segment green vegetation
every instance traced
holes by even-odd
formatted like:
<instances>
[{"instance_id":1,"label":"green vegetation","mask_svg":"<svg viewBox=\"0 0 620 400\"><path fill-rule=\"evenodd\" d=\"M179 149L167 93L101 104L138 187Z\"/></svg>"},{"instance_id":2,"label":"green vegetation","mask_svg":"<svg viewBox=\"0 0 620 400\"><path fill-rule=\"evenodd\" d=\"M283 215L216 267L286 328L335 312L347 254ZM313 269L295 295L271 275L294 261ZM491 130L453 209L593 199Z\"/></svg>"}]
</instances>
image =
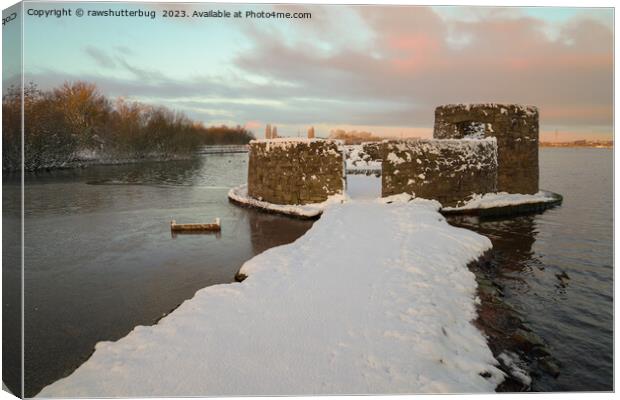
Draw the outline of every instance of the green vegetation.
<instances>
[{"instance_id":1,"label":"green vegetation","mask_svg":"<svg viewBox=\"0 0 620 400\"><path fill-rule=\"evenodd\" d=\"M26 170L33 170L74 166L84 161L94 161L98 162L149 159L170 159L190 156L199 146L214 144L245 144L255 137L252 133L241 127L206 127L201 123L194 122L182 114L163 107L156 107L120 99L111 101L99 92L95 85L83 82L67 83L50 91L41 91L32 82L23 90L24 110L24 166ZM21 106L22 94L19 88L11 87L2 98L3 121L3 170L17 170L21 168Z\"/></svg>"}]
</instances>

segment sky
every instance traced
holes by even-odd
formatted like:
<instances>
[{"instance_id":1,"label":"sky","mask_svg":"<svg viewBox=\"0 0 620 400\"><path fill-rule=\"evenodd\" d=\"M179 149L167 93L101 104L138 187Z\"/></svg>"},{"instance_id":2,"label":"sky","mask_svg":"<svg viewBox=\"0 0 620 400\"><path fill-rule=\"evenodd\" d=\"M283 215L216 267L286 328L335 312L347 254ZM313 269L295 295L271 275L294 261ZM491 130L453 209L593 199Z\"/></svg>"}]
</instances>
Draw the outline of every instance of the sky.
<instances>
[{"instance_id":1,"label":"sky","mask_svg":"<svg viewBox=\"0 0 620 400\"><path fill-rule=\"evenodd\" d=\"M77 3L26 3L24 9L81 8L88 10L126 9L158 12L155 19L123 17L50 17L24 16L24 76L45 90L69 81L93 81L104 95L166 106L208 125L243 125L262 138L266 123L276 124L280 136L298 136L314 125L318 136L326 136L334 129L369 131L379 135L431 137L435 106L452 103L516 103L534 105L540 109L541 140L611 139L613 130L613 9L538 7L466 7L261 5ZM161 18L164 9L184 10L188 13L209 10L311 12L312 19L184 18ZM3 68L3 88L16 80L15 66ZM3 28L5 55L13 50L7 39L19 24Z\"/></svg>"}]
</instances>

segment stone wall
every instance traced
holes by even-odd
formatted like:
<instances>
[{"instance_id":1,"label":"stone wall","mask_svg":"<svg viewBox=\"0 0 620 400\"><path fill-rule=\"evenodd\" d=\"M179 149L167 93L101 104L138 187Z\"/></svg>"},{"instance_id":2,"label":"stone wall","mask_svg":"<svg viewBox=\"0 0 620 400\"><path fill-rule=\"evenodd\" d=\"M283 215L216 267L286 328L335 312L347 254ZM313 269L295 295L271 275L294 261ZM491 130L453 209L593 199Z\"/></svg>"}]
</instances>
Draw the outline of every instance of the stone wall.
<instances>
[{"instance_id":1,"label":"stone wall","mask_svg":"<svg viewBox=\"0 0 620 400\"><path fill-rule=\"evenodd\" d=\"M539 130L539 114L536 107L516 105L488 104L481 104L467 105L448 105L437 107L435 111L434 138L439 139L457 139L467 137L496 137L498 150L498 174L497 189L504 192L530 194L538 192L539 188L539 169L538 152Z\"/></svg>"},{"instance_id":2,"label":"stone wall","mask_svg":"<svg viewBox=\"0 0 620 400\"><path fill-rule=\"evenodd\" d=\"M445 207L455 207L464 204L474 194L482 194L496 191L497 175L497 143L494 138L479 140L448 140L420 139L401 141L383 141L382 146L382 197L403 193L413 193L417 197L437 200Z\"/></svg>"},{"instance_id":3,"label":"stone wall","mask_svg":"<svg viewBox=\"0 0 620 400\"><path fill-rule=\"evenodd\" d=\"M369 155L371 160L374 161L380 161L381 159L381 152L382 144L379 140L374 142L365 142L361 144L364 153Z\"/></svg>"},{"instance_id":4,"label":"stone wall","mask_svg":"<svg viewBox=\"0 0 620 400\"><path fill-rule=\"evenodd\" d=\"M323 202L331 195L343 193L344 187L344 161L341 147L339 142L331 140L311 139L284 138L268 140L255 140L250 142L249 153L248 180L248 194L253 198L277 204L303 204Z\"/></svg>"}]
</instances>

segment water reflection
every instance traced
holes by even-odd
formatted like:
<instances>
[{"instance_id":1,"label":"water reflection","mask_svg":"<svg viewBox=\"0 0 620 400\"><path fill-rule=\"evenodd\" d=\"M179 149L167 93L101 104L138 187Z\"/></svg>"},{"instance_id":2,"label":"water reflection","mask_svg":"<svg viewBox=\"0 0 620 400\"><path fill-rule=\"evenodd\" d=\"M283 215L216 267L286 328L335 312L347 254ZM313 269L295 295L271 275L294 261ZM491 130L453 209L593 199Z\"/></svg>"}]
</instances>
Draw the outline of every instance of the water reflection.
<instances>
[{"instance_id":1,"label":"water reflection","mask_svg":"<svg viewBox=\"0 0 620 400\"><path fill-rule=\"evenodd\" d=\"M21 189L19 183L21 179L20 173L14 173L12 177L12 181L6 178L7 174L3 174L2 211L2 331L3 338L2 345L2 380L12 392L18 396L21 392L21 376L22 372L21 363L22 311L21 306L22 290L22 265L21 261L22 247L21 200Z\"/></svg>"},{"instance_id":2,"label":"water reflection","mask_svg":"<svg viewBox=\"0 0 620 400\"><path fill-rule=\"evenodd\" d=\"M312 226L313 222L306 220L301 220L273 214L269 214L257 211L249 212L248 222L251 233L251 242L254 253L258 254L270 248L290 243L297 238L302 236ZM281 223L283 219L287 220L286 224Z\"/></svg>"},{"instance_id":3,"label":"water reflection","mask_svg":"<svg viewBox=\"0 0 620 400\"><path fill-rule=\"evenodd\" d=\"M209 231L172 231L171 229L171 238L173 239L177 239L177 237L182 236L191 236L206 235L213 236L217 239L221 239L222 235L221 232Z\"/></svg>"},{"instance_id":4,"label":"water reflection","mask_svg":"<svg viewBox=\"0 0 620 400\"><path fill-rule=\"evenodd\" d=\"M449 217L449 222L453 225L475 231L491 239L493 245L495 261L502 268L497 272L506 275L514 273L518 278L518 274L529 273L532 268L544 269L544 267L535 253L533 247L538 233L536 225L535 217L531 215L508 219L491 219L475 217Z\"/></svg>"}]
</instances>

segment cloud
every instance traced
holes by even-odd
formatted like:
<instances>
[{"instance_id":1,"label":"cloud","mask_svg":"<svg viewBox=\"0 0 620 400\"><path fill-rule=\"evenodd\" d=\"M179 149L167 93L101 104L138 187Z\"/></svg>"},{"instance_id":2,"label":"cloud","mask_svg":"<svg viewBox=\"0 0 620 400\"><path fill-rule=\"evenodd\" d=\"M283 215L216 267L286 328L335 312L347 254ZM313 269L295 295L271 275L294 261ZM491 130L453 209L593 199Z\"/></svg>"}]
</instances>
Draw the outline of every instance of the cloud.
<instances>
[{"instance_id":1,"label":"cloud","mask_svg":"<svg viewBox=\"0 0 620 400\"><path fill-rule=\"evenodd\" d=\"M122 45L119 45L114 47L114 49L119 53L128 56L133 55L135 54L133 50L130 48L126 46Z\"/></svg>"},{"instance_id":2,"label":"cloud","mask_svg":"<svg viewBox=\"0 0 620 400\"><path fill-rule=\"evenodd\" d=\"M120 65L130 72L138 79L144 81L164 81L168 79L165 74L159 71L153 69L141 68L134 65L130 63L122 56L118 55L116 59Z\"/></svg>"},{"instance_id":3,"label":"cloud","mask_svg":"<svg viewBox=\"0 0 620 400\"><path fill-rule=\"evenodd\" d=\"M364 123L383 125L391 117L394 125L403 123L413 126L431 123L434 107L443 103L466 102L500 102L533 104L541 107L542 123L549 125L578 125L605 124L611 129L612 113L612 52L613 34L607 25L593 19L576 17L561 25L559 37L554 41L544 33L548 23L540 19L512 14L504 15L500 10L480 14L471 20L445 20L429 7L358 7L358 11L375 35L365 51L353 51L343 46L333 54L325 55L311 47L288 43L281 37L264 32L253 35L254 50L239 56L235 62L239 68L271 78L290 82L298 87L300 92L327 98L380 100L395 103L392 109L378 108L376 113L364 113ZM447 39L451 36L468 37L465 42L456 47Z\"/></svg>"},{"instance_id":4,"label":"cloud","mask_svg":"<svg viewBox=\"0 0 620 400\"><path fill-rule=\"evenodd\" d=\"M118 46L114 47L113 55L109 55L106 51L92 46L86 46L84 52L88 55L101 67L105 69L112 69L121 68L133 74L137 79L145 81L160 80L167 80L166 76L161 72L154 69L141 68L127 61L127 55L131 55L133 54L132 50L125 46Z\"/></svg>"},{"instance_id":5,"label":"cloud","mask_svg":"<svg viewBox=\"0 0 620 400\"><path fill-rule=\"evenodd\" d=\"M86 54L90 56L98 65L104 68L115 68L116 64L113 59L113 58L108 56L105 52L92 46L87 46L84 50Z\"/></svg>"},{"instance_id":6,"label":"cloud","mask_svg":"<svg viewBox=\"0 0 620 400\"><path fill-rule=\"evenodd\" d=\"M514 8L462 8L440 9L424 7L378 6L281 6L276 9L312 12L313 20L263 22L238 25L246 39L240 47L231 46L229 56L230 64L204 74L181 78L172 71L143 65L129 46L117 46L104 49L89 45L83 50L101 69L98 74L69 75L53 70L41 70L27 75L43 87L50 87L67 80L85 80L95 82L105 94L167 105L185 112L191 117L211 121L256 125L261 121L293 126L307 125L376 127L377 132L425 131L432 127L435 107L441 104L463 102L499 102L537 105L541 112L541 128L551 131L558 129L587 132L612 131L613 31L603 12L595 15L590 11L557 21L547 20L523 13Z\"/></svg>"}]
</instances>

